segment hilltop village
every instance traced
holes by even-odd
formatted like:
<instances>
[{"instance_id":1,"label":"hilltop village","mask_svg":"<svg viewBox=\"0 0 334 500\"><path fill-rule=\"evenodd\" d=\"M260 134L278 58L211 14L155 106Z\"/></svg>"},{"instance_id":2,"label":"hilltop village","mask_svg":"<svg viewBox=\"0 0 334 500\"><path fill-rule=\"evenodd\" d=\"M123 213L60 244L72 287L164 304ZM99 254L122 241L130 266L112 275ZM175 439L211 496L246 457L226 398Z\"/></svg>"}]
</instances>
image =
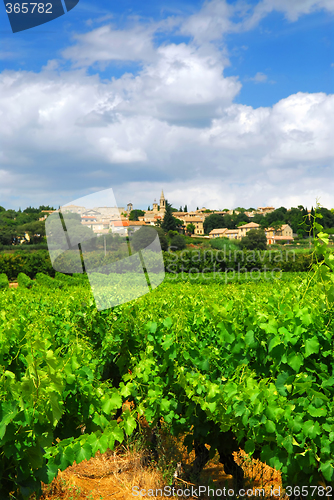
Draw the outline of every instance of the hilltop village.
<instances>
[{"instance_id":1,"label":"hilltop village","mask_svg":"<svg viewBox=\"0 0 334 500\"><path fill-rule=\"evenodd\" d=\"M126 236L130 227L135 230L147 225L156 226L160 225L166 213L166 200L162 190L160 198L159 205L155 199L151 209L144 211L138 211L144 213L136 218L139 220L131 220L130 214L133 210L133 203L128 203L127 207L96 207L89 209L82 206L72 205L68 205L61 208L62 213L68 212L77 214L81 216L81 223L85 226L90 228L98 235L106 234L110 232ZM244 223L235 229L221 228L213 229L205 236L204 224L205 218L213 214L220 215L236 215L240 213L236 210L227 210L221 211L211 210L203 207L194 211L177 211L173 210L173 216L183 223L183 232L190 224L192 228L192 237L199 237L212 239L222 237L240 240L245 236L249 230L260 228L260 224L254 222ZM272 244L282 240L289 242L294 239L293 230L288 224L284 224L277 228L269 227L265 229L268 244ZM265 215L274 211L274 207L268 206L266 207L260 207L256 210L242 212L250 219L254 218L257 215ZM43 217L46 218L47 214Z\"/></svg>"}]
</instances>

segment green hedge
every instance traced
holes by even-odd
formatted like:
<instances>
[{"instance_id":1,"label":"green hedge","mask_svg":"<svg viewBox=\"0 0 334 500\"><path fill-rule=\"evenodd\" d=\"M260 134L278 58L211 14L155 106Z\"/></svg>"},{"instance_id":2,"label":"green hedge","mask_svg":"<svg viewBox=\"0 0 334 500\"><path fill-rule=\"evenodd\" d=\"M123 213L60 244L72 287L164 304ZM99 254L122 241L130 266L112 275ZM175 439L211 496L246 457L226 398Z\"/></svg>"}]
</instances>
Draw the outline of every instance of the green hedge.
<instances>
[{"instance_id":1,"label":"green hedge","mask_svg":"<svg viewBox=\"0 0 334 500\"><path fill-rule=\"evenodd\" d=\"M5 289L9 288L9 283L8 278L6 274L2 273L1 275L0 273L0 289Z\"/></svg>"},{"instance_id":2,"label":"green hedge","mask_svg":"<svg viewBox=\"0 0 334 500\"><path fill-rule=\"evenodd\" d=\"M254 270L281 270L285 272L301 272L309 270L312 260L311 252L300 252L292 250L285 250L250 251L234 250L229 251L210 249L187 249L176 252L163 252L166 273L224 272L229 271L242 272ZM16 279L20 273L24 273L31 278L35 278L36 274L41 273L64 280L60 275L65 276L61 273L57 273L53 268L47 251L39 251L34 253L0 254L0 274L5 273L10 281ZM91 268L99 268L116 261L115 271L132 272L137 271L135 264L129 262L127 267L123 259L125 255L121 253L119 255L115 253L109 258L100 253L93 252L85 257L85 262ZM60 256L58 264L62 264L64 272L71 273L76 270L76 275L82 279L81 268L74 255ZM157 254L157 263L160 258ZM74 266L75 262L79 265Z\"/></svg>"},{"instance_id":3,"label":"green hedge","mask_svg":"<svg viewBox=\"0 0 334 500\"><path fill-rule=\"evenodd\" d=\"M20 272L22 273L19 273L17 278L19 286L25 288L32 288L33 284L34 286L34 281L28 276L24 273Z\"/></svg>"},{"instance_id":4,"label":"green hedge","mask_svg":"<svg viewBox=\"0 0 334 500\"><path fill-rule=\"evenodd\" d=\"M225 252L222 250L197 250L184 250L180 252L164 252L165 271L169 273L174 273L223 272L229 271L233 272L266 271L302 272L309 270L312 262L312 257L311 253L298 253L291 250L259 251L248 251L238 250Z\"/></svg>"},{"instance_id":5,"label":"green hedge","mask_svg":"<svg viewBox=\"0 0 334 500\"><path fill-rule=\"evenodd\" d=\"M21 272L24 273L31 278L34 278L39 271L54 277L55 272L52 266L48 251L44 250L40 250L32 253L17 252L12 254L4 253L0 253L0 273L5 273L10 281L16 279Z\"/></svg>"}]
</instances>

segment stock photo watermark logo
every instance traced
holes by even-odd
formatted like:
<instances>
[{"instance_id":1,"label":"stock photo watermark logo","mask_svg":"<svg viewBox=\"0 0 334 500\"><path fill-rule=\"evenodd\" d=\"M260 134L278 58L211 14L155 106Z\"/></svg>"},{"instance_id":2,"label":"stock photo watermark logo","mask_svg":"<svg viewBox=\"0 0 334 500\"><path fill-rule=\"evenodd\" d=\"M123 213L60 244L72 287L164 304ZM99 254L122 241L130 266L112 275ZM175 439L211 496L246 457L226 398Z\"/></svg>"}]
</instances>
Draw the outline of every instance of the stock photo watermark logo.
<instances>
[{"instance_id":1,"label":"stock photo watermark logo","mask_svg":"<svg viewBox=\"0 0 334 500\"><path fill-rule=\"evenodd\" d=\"M122 215L126 209L117 207L112 189L108 189L79 199L63 206L46 219L46 234L49 253L53 268L58 272L70 274L76 273L87 274L96 304L97 310L104 310L136 299L155 289L163 281L165 276L163 256L158 233L153 226L144 226L139 223L129 221Z\"/></svg>"},{"instance_id":2,"label":"stock photo watermark logo","mask_svg":"<svg viewBox=\"0 0 334 500\"><path fill-rule=\"evenodd\" d=\"M34 2L21 0L13 1L4 0L5 7L13 33L15 33L30 29L53 20L72 10L79 2L79 0L45 0Z\"/></svg>"}]
</instances>

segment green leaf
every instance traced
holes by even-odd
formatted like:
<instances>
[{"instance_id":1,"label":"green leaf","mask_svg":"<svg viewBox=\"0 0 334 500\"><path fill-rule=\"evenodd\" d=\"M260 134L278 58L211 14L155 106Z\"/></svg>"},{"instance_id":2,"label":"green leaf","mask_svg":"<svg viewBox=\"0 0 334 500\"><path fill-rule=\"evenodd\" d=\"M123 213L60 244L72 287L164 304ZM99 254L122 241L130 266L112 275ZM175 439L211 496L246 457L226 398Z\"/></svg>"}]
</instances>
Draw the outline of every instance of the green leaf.
<instances>
[{"instance_id":1,"label":"green leaf","mask_svg":"<svg viewBox=\"0 0 334 500\"><path fill-rule=\"evenodd\" d=\"M265 423L265 427L267 432L270 433L275 433L276 429L276 427L275 423L270 420L267 420Z\"/></svg>"},{"instance_id":2,"label":"green leaf","mask_svg":"<svg viewBox=\"0 0 334 500\"><path fill-rule=\"evenodd\" d=\"M311 437L309 438L314 439L316 436L321 434L321 429L319 424L317 421L309 420L305 422L302 428L306 436Z\"/></svg>"},{"instance_id":3,"label":"green leaf","mask_svg":"<svg viewBox=\"0 0 334 500\"><path fill-rule=\"evenodd\" d=\"M293 452L293 438L290 434L283 439L282 444L289 454L292 454Z\"/></svg>"},{"instance_id":4,"label":"green leaf","mask_svg":"<svg viewBox=\"0 0 334 500\"><path fill-rule=\"evenodd\" d=\"M288 358L288 363L294 371L298 372L303 363L303 359L301 355L299 354L293 354L292 352Z\"/></svg>"},{"instance_id":5,"label":"green leaf","mask_svg":"<svg viewBox=\"0 0 334 500\"><path fill-rule=\"evenodd\" d=\"M116 421L112 421L111 423L110 421L110 425L108 428L108 432L113 436L114 440L121 442L123 441L124 437L123 431Z\"/></svg>"},{"instance_id":6,"label":"green leaf","mask_svg":"<svg viewBox=\"0 0 334 500\"><path fill-rule=\"evenodd\" d=\"M88 460L87 461L92 457L92 448L90 444L86 442L80 448L76 455L75 460L77 464L78 464L84 460Z\"/></svg>"},{"instance_id":7,"label":"green leaf","mask_svg":"<svg viewBox=\"0 0 334 500\"><path fill-rule=\"evenodd\" d=\"M307 357L311 355L311 354L315 354L319 353L319 342L317 338L315 337L306 340L305 345L305 357Z\"/></svg>"},{"instance_id":8,"label":"green leaf","mask_svg":"<svg viewBox=\"0 0 334 500\"><path fill-rule=\"evenodd\" d=\"M281 344L281 340L279 336L274 336L269 343L268 350L268 352L271 352L273 348L280 344Z\"/></svg>"},{"instance_id":9,"label":"green leaf","mask_svg":"<svg viewBox=\"0 0 334 500\"><path fill-rule=\"evenodd\" d=\"M284 385L287 380L289 376L290 375L286 372L281 372L277 377L275 385L280 395L286 396L287 395L287 391L285 385Z\"/></svg>"},{"instance_id":10,"label":"green leaf","mask_svg":"<svg viewBox=\"0 0 334 500\"><path fill-rule=\"evenodd\" d=\"M130 415L124 419L124 427L125 431L128 436L132 434L137 425L136 419L132 416Z\"/></svg>"},{"instance_id":11,"label":"green leaf","mask_svg":"<svg viewBox=\"0 0 334 500\"><path fill-rule=\"evenodd\" d=\"M111 411L120 408L122 405L122 399L118 392L113 392L112 395L108 396L105 397L105 400L102 406L102 409L105 414L109 415L109 414L113 412Z\"/></svg>"},{"instance_id":12,"label":"green leaf","mask_svg":"<svg viewBox=\"0 0 334 500\"><path fill-rule=\"evenodd\" d=\"M318 417L327 416L327 411L326 407L316 408L312 405L311 405L307 408L307 412L313 417Z\"/></svg>"},{"instance_id":13,"label":"green leaf","mask_svg":"<svg viewBox=\"0 0 334 500\"><path fill-rule=\"evenodd\" d=\"M28 449L28 455L30 464L32 468L33 469L37 469L42 467L43 463L43 456L41 448L38 446L33 446Z\"/></svg>"},{"instance_id":14,"label":"green leaf","mask_svg":"<svg viewBox=\"0 0 334 500\"><path fill-rule=\"evenodd\" d=\"M173 322L171 318L169 317L167 318L163 321L163 325L168 329L172 326Z\"/></svg>"},{"instance_id":15,"label":"green leaf","mask_svg":"<svg viewBox=\"0 0 334 500\"><path fill-rule=\"evenodd\" d=\"M58 396L54 393L53 392L50 396L50 401L52 410L53 420L53 425L56 425L57 423L60 419L63 413L62 409L60 408L59 401L59 396Z\"/></svg>"},{"instance_id":16,"label":"green leaf","mask_svg":"<svg viewBox=\"0 0 334 500\"><path fill-rule=\"evenodd\" d=\"M247 440L245 444L245 446L244 451L248 454L252 454L255 450L255 442L252 440Z\"/></svg>"},{"instance_id":17,"label":"green leaf","mask_svg":"<svg viewBox=\"0 0 334 500\"><path fill-rule=\"evenodd\" d=\"M170 405L170 401L166 399L163 398L160 402L160 407L163 412L165 412L169 411Z\"/></svg>"},{"instance_id":18,"label":"green leaf","mask_svg":"<svg viewBox=\"0 0 334 500\"><path fill-rule=\"evenodd\" d=\"M320 464L320 469L326 481L332 481L334 473L333 464L333 460L331 459L323 463Z\"/></svg>"},{"instance_id":19,"label":"green leaf","mask_svg":"<svg viewBox=\"0 0 334 500\"><path fill-rule=\"evenodd\" d=\"M157 323L153 322L150 322L148 325L148 326L150 333L155 333L157 329Z\"/></svg>"},{"instance_id":20,"label":"green leaf","mask_svg":"<svg viewBox=\"0 0 334 500\"><path fill-rule=\"evenodd\" d=\"M203 359L198 362L198 366L200 370L205 371L209 371L210 368L209 361L208 359Z\"/></svg>"},{"instance_id":21,"label":"green leaf","mask_svg":"<svg viewBox=\"0 0 334 500\"><path fill-rule=\"evenodd\" d=\"M209 402L211 403L207 403L207 406L210 412L213 413L215 411L216 407L216 402Z\"/></svg>"},{"instance_id":22,"label":"green leaf","mask_svg":"<svg viewBox=\"0 0 334 500\"><path fill-rule=\"evenodd\" d=\"M246 344L247 345L252 348L253 346L254 348L257 344L257 343L254 336L254 332L251 330L249 330L246 334L244 339Z\"/></svg>"},{"instance_id":23,"label":"green leaf","mask_svg":"<svg viewBox=\"0 0 334 500\"><path fill-rule=\"evenodd\" d=\"M98 448L101 454L104 454L108 448L109 438L109 436L107 432L104 432L99 439L98 446ZM94 445L93 447L93 451L95 449Z\"/></svg>"},{"instance_id":24,"label":"green leaf","mask_svg":"<svg viewBox=\"0 0 334 500\"><path fill-rule=\"evenodd\" d=\"M57 371L59 366L59 362L55 356L53 352L54 351L48 350L46 354L46 362L48 366L50 369L51 373L53 373Z\"/></svg>"}]
</instances>

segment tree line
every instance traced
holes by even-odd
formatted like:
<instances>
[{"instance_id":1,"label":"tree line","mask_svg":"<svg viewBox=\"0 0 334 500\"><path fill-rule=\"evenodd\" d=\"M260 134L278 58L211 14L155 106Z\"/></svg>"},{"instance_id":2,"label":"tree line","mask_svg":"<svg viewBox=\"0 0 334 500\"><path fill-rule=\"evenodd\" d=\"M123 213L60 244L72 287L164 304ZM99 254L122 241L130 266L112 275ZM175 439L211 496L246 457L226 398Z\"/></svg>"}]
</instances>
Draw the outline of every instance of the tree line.
<instances>
[{"instance_id":1,"label":"tree line","mask_svg":"<svg viewBox=\"0 0 334 500\"><path fill-rule=\"evenodd\" d=\"M37 244L45 242L45 222L39 220L43 215L42 210L54 210L54 208L49 206L42 205L38 208L34 208L30 206L22 211L20 209L16 211L12 209L6 209L0 205L0 245L18 245L23 240L28 244Z\"/></svg>"}]
</instances>

